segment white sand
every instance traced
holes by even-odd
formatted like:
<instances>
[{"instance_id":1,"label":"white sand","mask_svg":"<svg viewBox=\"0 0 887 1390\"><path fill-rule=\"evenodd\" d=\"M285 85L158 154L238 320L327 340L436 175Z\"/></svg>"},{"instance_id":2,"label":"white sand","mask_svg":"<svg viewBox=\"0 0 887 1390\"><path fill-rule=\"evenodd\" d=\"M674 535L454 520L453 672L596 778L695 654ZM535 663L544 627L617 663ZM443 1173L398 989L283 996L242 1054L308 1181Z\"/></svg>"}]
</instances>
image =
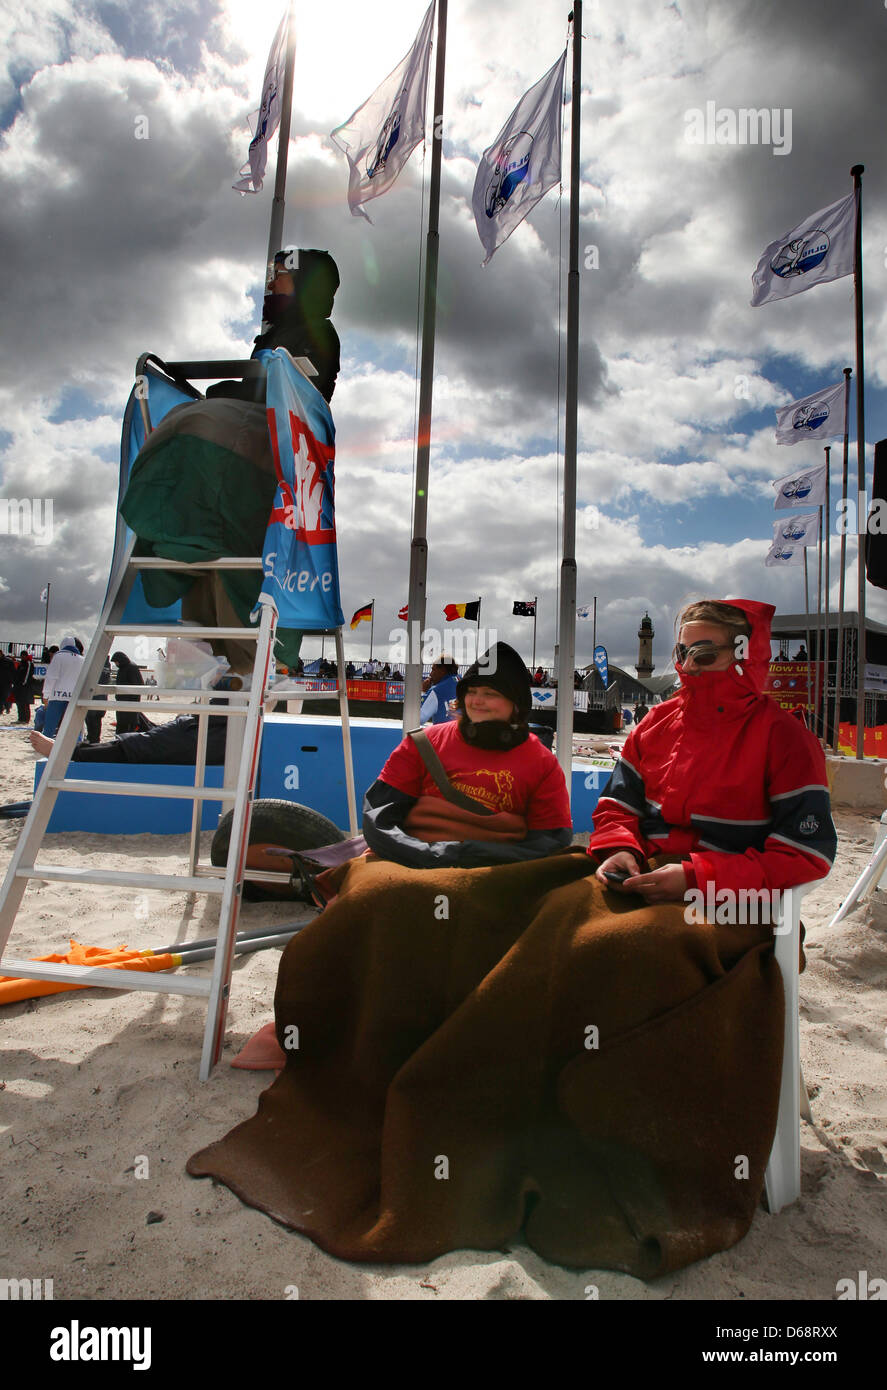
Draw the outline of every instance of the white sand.
<instances>
[{"instance_id":1,"label":"white sand","mask_svg":"<svg viewBox=\"0 0 887 1390\"><path fill-rule=\"evenodd\" d=\"M825 926L871 854L876 816L838 813L839 857L830 878L805 903L808 967L802 978L801 1051L815 1122L802 1125L803 1199L774 1218L761 1206L748 1236L736 1247L650 1285L614 1272L557 1268L518 1243L503 1253L454 1252L424 1267L345 1265L241 1203L228 1189L186 1176L186 1157L250 1115L273 1074L236 1071L226 1064L249 1036L270 1018L279 954L272 950L240 958L235 967L224 1059L206 1085L197 1080L204 1014L201 1001L139 993L90 990L14 1004L1 1009L3 1090L0 1141L5 1174L0 1201L0 1276L53 1279L55 1298L176 1299L282 1298L293 1284L303 1299L584 1299L586 1284L595 1283L602 1299L833 1299L840 1278L887 1275L884 986L887 979L887 893L826 934ZM215 934L217 903L185 896L44 883L28 889L7 951L17 957L65 950L70 935L90 945L153 947ZM183 871L187 837L68 835L49 836L43 858L52 862ZM34 755L8 715L0 719L1 801L23 800L31 795ZM244 904L239 925L244 930L297 916L292 904ZM0 820L0 868L5 870L23 822ZM134 1176L141 1155L148 1158L148 1177Z\"/></svg>"}]
</instances>

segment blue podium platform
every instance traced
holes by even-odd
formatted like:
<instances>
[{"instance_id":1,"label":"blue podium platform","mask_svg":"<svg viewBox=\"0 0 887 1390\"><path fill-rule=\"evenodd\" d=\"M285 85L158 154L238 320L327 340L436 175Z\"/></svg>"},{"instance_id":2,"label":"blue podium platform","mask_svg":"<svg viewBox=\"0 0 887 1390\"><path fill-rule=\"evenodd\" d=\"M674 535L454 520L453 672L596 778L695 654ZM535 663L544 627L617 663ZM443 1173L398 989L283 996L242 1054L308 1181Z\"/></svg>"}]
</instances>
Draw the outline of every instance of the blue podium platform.
<instances>
[{"instance_id":1,"label":"blue podium platform","mask_svg":"<svg viewBox=\"0 0 887 1390\"><path fill-rule=\"evenodd\" d=\"M47 833L77 831L106 834L181 834L190 832L193 802L185 799L71 792L60 792L47 827ZM88 763L71 762L65 775L70 779L110 782L169 784L180 786L194 785L194 767L181 765ZM201 830L215 830L222 812L223 802L203 802ZM219 766L206 767L205 785L221 787L224 769ZM47 759L36 762L34 782L35 791L43 774Z\"/></svg>"},{"instance_id":2,"label":"blue podium platform","mask_svg":"<svg viewBox=\"0 0 887 1390\"><path fill-rule=\"evenodd\" d=\"M348 816L341 728L338 716L268 715L264 723L257 797L289 800L313 808L347 832ZM191 802L179 799L62 792L59 796L48 827L48 833L75 831L108 834L182 834L191 830ZM350 722L358 820L366 790L378 776L388 756L401 740L401 725L393 720L356 718ZM79 779L193 785L194 769L187 766L71 763L66 776ZM610 769L574 763L572 773L572 812L576 832L591 830L591 815L610 776ZM220 802L205 802L203 807L201 829L215 830L224 805ZM223 770L219 765L206 768L206 785L221 786ZM35 791L47 761L41 758L35 766Z\"/></svg>"},{"instance_id":3,"label":"blue podium platform","mask_svg":"<svg viewBox=\"0 0 887 1390\"><path fill-rule=\"evenodd\" d=\"M348 824L341 728L337 716L270 715L265 720L261 758L259 796L298 802L319 812L347 831ZM358 818L366 790L378 776L387 757L402 739L401 725L393 720L356 718L351 721L352 745ZM610 776L610 769L574 762L572 771L571 802L574 829L578 832L592 829L592 814Z\"/></svg>"}]
</instances>

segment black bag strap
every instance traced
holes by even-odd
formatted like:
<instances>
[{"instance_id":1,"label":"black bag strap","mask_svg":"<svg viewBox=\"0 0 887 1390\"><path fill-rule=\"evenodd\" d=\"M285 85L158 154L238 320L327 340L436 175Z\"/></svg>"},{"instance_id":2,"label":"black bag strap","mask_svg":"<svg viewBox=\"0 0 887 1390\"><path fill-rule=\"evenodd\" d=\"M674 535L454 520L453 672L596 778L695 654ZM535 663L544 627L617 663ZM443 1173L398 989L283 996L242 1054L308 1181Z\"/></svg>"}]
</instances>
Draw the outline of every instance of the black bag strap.
<instances>
[{"instance_id":1,"label":"black bag strap","mask_svg":"<svg viewBox=\"0 0 887 1390\"><path fill-rule=\"evenodd\" d=\"M442 764L424 729L419 728L408 732L408 737L412 739L417 750L427 770L445 799L463 810L480 815L493 815L497 814L490 808L457 790L449 780Z\"/></svg>"}]
</instances>

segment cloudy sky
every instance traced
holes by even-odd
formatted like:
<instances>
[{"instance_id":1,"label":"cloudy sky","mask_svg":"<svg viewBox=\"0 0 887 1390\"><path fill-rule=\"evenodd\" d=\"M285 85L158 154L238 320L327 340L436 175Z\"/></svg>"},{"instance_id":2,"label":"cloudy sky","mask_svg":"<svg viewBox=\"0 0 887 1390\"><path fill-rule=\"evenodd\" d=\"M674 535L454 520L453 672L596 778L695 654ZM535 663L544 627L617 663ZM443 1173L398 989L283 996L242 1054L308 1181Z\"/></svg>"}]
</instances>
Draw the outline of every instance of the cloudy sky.
<instances>
[{"instance_id":1,"label":"cloudy sky","mask_svg":"<svg viewBox=\"0 0 887 1390\"><path fill-rule=\"evenodd\" d=\"M594 3L584 5L581 222L582 271L579 440L578 603L598 602L598 635L615 663L635 664L639 618L652 614L657 672L668 666L673 612L690 596L733 594L768 600L785 612L803 608L802 571L763 568L775 518L769 480L823 459L820 442L776 447L774 408L840 380L843 366L855 366L852 277L753 310L750 274L767 243L851 190L850 166L863 163L867 441L887 435L887 203L883 156L883 75L887 67L887 8L875 0L697 0ZM149 348L165 358L247 356L258 328L273 177L257 197L232 192L283 0L28 0L0 11L0 254L3 314L0 437L0 498L53 502L50 533L0 536L0 640L42 637L41 589L52 581L51 640L69 629L90 637L102 600L113 540L120 425L137 355ZM442 183L439 307L429 512L428 625L443 624L442 605L483 597L483 623L530 656L532 621L511 618L512 601L539 595L538 659L549 660L555 638L563 400L557 388L565 312L567 197L553 190L485 267L470 208L476 164L519 98L564 50L569 6L546 0L450 0ZM340 573L345 616L375 597L377 655L407 598L415 401L418 265L426 162L420 146L392 192L371 204L372 225L348 213L346 162L327 139L410 48L426 0L340 0L334 7L296 0L298 44L284 244L329 248L342 272L334 314L344 359L334 400ZM762 107L777 113L782 145L690 143L688 112ZM578 623L577 662L591 661L591 623ZM868 588L870 614L887 621L887 594ZM349 655L366 655L370 631L363 625L349 642ZM855 540L849 538L849 591L855 600ZM833 536L833 602L837 601L838 538ZM833 485L840 487L840 447L833 448Z\"/></svg>"}]
</instances>

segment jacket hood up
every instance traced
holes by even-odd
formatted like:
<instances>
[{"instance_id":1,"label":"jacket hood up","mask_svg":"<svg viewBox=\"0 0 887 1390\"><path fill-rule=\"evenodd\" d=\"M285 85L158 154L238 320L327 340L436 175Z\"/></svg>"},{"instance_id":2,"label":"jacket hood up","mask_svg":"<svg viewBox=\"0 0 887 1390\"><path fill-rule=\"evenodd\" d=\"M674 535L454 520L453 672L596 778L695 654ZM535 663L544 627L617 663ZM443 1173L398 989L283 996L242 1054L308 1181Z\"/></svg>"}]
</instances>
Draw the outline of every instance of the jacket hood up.
<instances>
[{"instance_id":1,"label":"jacket hood up","mask_svg":"<svg viewBox=\"0 0 887 1390\"><path fill-rule=\"evenodd\" d=\"M738 699L762 696L770 662L771 623L775 612L775 606L753 600L731 598L718 600L740 610L746 615L751 627L747 659L737 661L724 671L702 671L692 676L678 669L679 678L682 686L682 697L690 698L710 696L717 699Z\"/></svg>"}]
</instances>

